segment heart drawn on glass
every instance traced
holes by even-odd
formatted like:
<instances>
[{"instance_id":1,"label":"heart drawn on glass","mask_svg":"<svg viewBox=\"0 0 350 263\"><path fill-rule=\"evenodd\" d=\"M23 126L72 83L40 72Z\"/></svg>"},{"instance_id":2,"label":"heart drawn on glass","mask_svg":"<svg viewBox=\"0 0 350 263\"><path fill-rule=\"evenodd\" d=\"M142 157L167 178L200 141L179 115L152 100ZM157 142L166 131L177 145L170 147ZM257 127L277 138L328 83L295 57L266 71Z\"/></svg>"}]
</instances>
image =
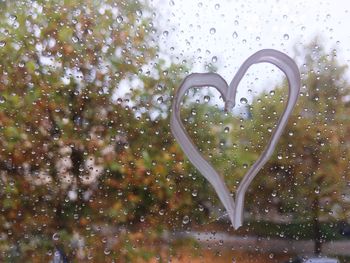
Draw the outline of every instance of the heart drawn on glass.
<instances>
[{"instance_id":1,"label":"heart drawn on glass","mask_svg":"<svg viewBox=\"0 0 350 263\"><path fill-rule=\"evenodd\" d=\"M184 152L190 161L210 183L214 188L220 200L226 209L231 222L234 228L237 229L242 225L243 218L244 200L247 189L257 174L269 159L273 153L278 141L281 136L296 103L300 89L300 73L296 64L289 56L279 51L271 49L265 49L257 52L248 58L241 66L229 85L221 76L215 73L195 73L191 74L185 78L176 93L174 97L170 122L171 131ZM187 90L193 87L215 87L220 93L225 103L225 111L230 110L235 106L236 92L239 84L244 75L251 65L264 62L273 64L286 74L289 86L288 100L285 108L277 124L267 145L262 153L244 176L238 187L234 200L232 197L223 179L207 160L201 154L187 133L180 117L180 108L183 97Z\"/></svg>"}]
</instances>

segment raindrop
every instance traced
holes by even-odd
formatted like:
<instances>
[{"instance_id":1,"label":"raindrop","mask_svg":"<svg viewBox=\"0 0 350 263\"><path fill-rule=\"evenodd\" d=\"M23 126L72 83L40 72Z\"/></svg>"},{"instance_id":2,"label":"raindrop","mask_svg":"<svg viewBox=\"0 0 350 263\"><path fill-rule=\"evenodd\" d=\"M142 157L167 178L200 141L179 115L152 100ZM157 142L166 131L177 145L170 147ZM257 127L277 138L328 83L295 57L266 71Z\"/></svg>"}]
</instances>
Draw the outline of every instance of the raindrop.
<instances>
[{"instance_id":1,"label":"raindrop","mask_svg":"<svg viewBox=\"0 0 350 263\"><path fill-rule=\"evenodd\" d=\"M79 40L80 39L76 36L73 36L72 39L73 43L77 43Z\"/></svg>"},{"instance_id":2,"label":"raindrop","mask_svg":"<svg viewBox=\"0 0 350 263\"><path fill-rule=\"evenodd\" d=\"M52 239L55 241L59 240L59 238L60 238L58 233L54 233L52 236Z\"/></svg>"},{"instance_id":3,"label":"raindrop","mask_svg":"<svg viewBox=\"0 0 350 263\"><path fill-rule=\"evenodd\" d=\"M204 96L204 100L207 104L210 100L210 96Z\"/></svg>"},{"instance_id":4,"label":"raindrop","mask_svg":"<svg viewBox=\"0 0 350 263\"><path fill-rule=\"evenodd\" d=\"M217 56L213 56L212 58L212 62L215 63L217 62Z\"/></svg>"},{"instance_id":5,"label":"raindrop","mask_svg":"<svg viewBox=\"0 0 350 263\"><path fill-rule=\"evenodd\" d=\"M224 130L225 133L228 133L230 129L229 127L225 127Z\"/></svg>"},{"instance_id":6,"label":"raindrop","mask_svg":"<svg viewBox=\"0 0 350 263\"><path fill-rule=\"evenodd\" d=\"M288 34L284 34L283 36L284 40L289 40L289 35Z\"/></svg>"},{"instance_id":7,"label":"raindrop","mask_svg":"<svg viewBox=\"0 0 350 263\"><path fill-rule=\"evenodd\" d=\"M118 23L122 23L123 21L123 17L121 16L117 16L117 21Z\"/></svg>"},{"instance_id":8,"label":"raindrop","mask_svg":"<svg viewBox=\"0 0 350 263\"><path fill-rule=\"evenodd\" d=\"M232 35L232 36L235 40L238 36L238 33L235 31Z\"/></svg>"},{"instance_id":9,"label":"raindrop","mask_svg":"<svg viewBox=\"0 0 350 263\"><path fill-rule=\"evenodd\" d=\"M215 8L216 10L220 9L220 4L215 4Z\"/></svg>"},{"instance_id":10,"label":"raindrop","mask_svg":"<svg viewBox=\"0 0 350 263\"><path fill-rule=\"evenodd\" d=\"M163 103L163 98L161 95L159 98L158 96L157 103L159 104Z\"/></svg>"},{"instance_id":11,"label":"raindrop","mask_svg":"<svg viewBox=\"0 0 350 263\"><path fill-rule=\"evenodd\" d=\"M243 96L240 100L240 103L243 104L247 104L248 100L244 97Z\"/></svg>"},{"instance_id":12,"label":"raindrop","mask_svg":"<svg viewBox=\"0 0 350 263\"><path fill-rule=\"evenodd\" d=\"M216 29L215 28L211 28L210 30L210 34L212 34L212 35L216 33Z\"/></svg>"},{"instance_id":13,"label":"raindrop","mask_svg":"<svg viewBox=\"0 0 350 263\"><path fill-rule=\"evenodd\" d=\"M6 42L4 41L0 41L0 46L1 48L5 46L6 44Z\"/></svg>"},{"instance_id":14,"label":"raindrop","mask_svg":"<svg viewBox=\"0 0 350 263\"><path fill-rule=\"evenodd\" d=\"M167 37L169 33L168 31L164 31L163 34L164 37Z\"/></svg>"},{"instance_id":15,"label":"raindrop","mask_svg":"<svg viewBox=\"0 0 350 263\"><path fill-rule=\"evenodd\" d=\"M187 215L183 217L182 223L184 224L188 224L190 220L189 215L188 217Z\"/></svg>"},{"instance_id":16,"label":"raindrop","mask_svg":"<svg viewBox=\"0 0 350 263\"><path fill-rule=\"evenodd\" d=\"M192 192L192 196L195 197L198 195L198 191L197 190L193 190Z\"/></svg>"},{"instance_id":17,"label":"raindrop","mask_svg":"<svg viewBox=\"0 0 350 263\"><path fill-rule=\"evenodd\" d=\"M6 103L4 102L6 101L5 98L3 96L0 96L0 104Z\"/></svg>"},{"instance_id":18,"label":"raindrop","mask_svg":"<svg viewBox=\"0 0 350 263\"><path fill-rule=\"evenodd\" d=\"M142 16L142 11L141 10L137 10L136 13L137 16L140 17Z\"/></svg>"},{"instance_id":19,"label":"raindrop","mask_svg":"<svg viewBox=\"0 0 350 263\"><path fill-rule=\"evenodd\" d=\"M10 15L9 19L12 21L16 21L17 20L17 16L13 15Z\"/></svg>"}]
</instances>

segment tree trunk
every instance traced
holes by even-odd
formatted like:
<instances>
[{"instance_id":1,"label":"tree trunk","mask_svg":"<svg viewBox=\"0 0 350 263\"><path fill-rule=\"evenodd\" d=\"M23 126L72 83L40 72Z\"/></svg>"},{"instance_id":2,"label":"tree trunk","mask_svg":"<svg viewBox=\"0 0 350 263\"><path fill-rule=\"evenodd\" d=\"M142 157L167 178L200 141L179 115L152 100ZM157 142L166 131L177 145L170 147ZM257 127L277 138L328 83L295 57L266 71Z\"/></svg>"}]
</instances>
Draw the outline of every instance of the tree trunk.
<instances>
[{"instance_id":1,"label":"tree trunk","mask_svg":"<svg viewBox=\"0 0 350 263\"><path fill-rule=\"evenodd\" d=\"M316 195L313 202L312 206L313 224L314 244L314 253L315 255L319 255L321 253L322 247L322 235L320 226L319 215L320 205L319 201L319 197L320 196Z\"/></svg>"}]
</instances>

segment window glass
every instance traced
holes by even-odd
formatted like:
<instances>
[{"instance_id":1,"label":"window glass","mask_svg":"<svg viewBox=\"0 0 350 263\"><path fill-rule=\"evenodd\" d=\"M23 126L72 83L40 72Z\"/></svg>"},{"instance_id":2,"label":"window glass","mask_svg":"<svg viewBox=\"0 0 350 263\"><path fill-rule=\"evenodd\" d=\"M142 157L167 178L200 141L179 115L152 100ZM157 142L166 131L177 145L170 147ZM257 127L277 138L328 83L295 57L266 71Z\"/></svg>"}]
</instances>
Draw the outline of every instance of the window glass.
<instances>
[{"instance_id":1,"label":"window glass","mask_svg":"<svg viewBox=\"0 0 350 263\"><path fill-rule=\"evenodd\" d=\"M149 1L95 0L33 0L11 1L1 0L0 8L0 262L308 262L350 262L350 177L349 173L350 143L350 90L348 66L350 62L349 3L345 1L256 1L234 0L217 1L153 0ZM245 196L242 227L235 229L214 188L188 158L171 131L170 120L175 95L182 81L192 73L217 73L229 84L244 61L260 49L275 49L290 56L299 68L301 85L297 103L271 157L249 186ZM284 73L277 67L267 62L251 65L238 85L235 108L226 109L223 96L212 85L192 87L184 96L179 109L181 121L196 148L221 177L233 198L244 176L264 151L287 105L289 84Z\"/></svg>"}]
</instances>

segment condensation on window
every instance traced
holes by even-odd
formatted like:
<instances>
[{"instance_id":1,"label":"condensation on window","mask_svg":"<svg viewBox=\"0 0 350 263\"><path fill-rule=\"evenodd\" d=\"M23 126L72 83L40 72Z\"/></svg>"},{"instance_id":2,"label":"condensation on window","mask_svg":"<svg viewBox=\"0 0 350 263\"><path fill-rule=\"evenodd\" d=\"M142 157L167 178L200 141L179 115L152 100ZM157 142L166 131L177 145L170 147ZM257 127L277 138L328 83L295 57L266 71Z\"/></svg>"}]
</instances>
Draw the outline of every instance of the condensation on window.
<instances>
[{"instance_id":1,"label":"condensation on window","mask_svg":"<svg viewBox=\"0 0 350 263\"><path fill-rule=\"evenodd\" d=\"M100 0L23 0L19 1L1 0L0 8L0 262L243 262L335 262L350 262L350 135L350 61L349 4L346 0L322 1L256 1L236 0L214 1L156 0L144 1ZM271 157L250 184L245 195L241 227L234 229L229 215L214 188L191 162L172 133L170 125L174 97L183 80L192 73L215 73L228 83L232 81L243 62L250 56L262 49L274 49L291 57L300 71L300 87L299 98ZM192 86L184 95L179 108L180 120L196 149L223 180L230 196L234 198L243 177L260 157L274 132L287 104L289 93L289 84L283 71L269 62L251 65L239 83L233 109L226 109L224 98L215 87L216 83L203 87Z\"/></svg>"}]
</instances>

